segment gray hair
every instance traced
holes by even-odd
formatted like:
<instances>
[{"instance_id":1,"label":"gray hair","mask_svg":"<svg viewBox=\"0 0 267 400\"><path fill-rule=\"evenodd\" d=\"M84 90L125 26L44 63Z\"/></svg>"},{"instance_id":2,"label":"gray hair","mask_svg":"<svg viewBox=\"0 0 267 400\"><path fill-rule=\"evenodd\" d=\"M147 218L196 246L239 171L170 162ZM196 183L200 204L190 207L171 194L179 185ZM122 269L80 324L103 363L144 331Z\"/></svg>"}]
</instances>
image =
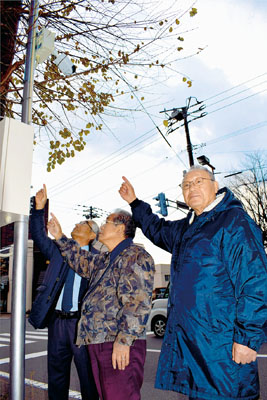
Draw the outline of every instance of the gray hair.
<instances>
[{"instance_id":1,"label":"gray hair","mask_svg":"<svg viewBox=\"0 0 267 400\"><path fill-rule=\"evenodd\" d=\"M131 238L135 238L136 226L132 217L132 214L127 211L121 209L117 209L111 214L114 214L113 222L116 224L123 224L125 227L125 231L124 233L126 238L130 237Z\"/></svg>"},{"instance_id":2,"label":"gray hair","mask_svg":"<svg viewBox=\"0 0 267 400\"><path fill-rule=\"evenodd\" d=\"M91 224L91 226L90 224L92 230L96 235L97 236L99 232L99 227L97 223L95 221L91 220L90 219ZM88 223L89 223L88 219L87 222Z\"/></svg>"},{"instance_id":3,"label":"gray hair","mask_svg":"<svg viewBox=\"0 0 267 400\"><path fill-rule=\"evenodd\" d=\"M207 172L209 175L211 180L214 181L215 181L215 177L212 171L211 171L207 168L203 166L199 165L194 165L192 166L191 166L189 170L185 171L184 172L183 180L184 180L187 174L192 171L199 170Z\"/></svg>"}]
</instances>

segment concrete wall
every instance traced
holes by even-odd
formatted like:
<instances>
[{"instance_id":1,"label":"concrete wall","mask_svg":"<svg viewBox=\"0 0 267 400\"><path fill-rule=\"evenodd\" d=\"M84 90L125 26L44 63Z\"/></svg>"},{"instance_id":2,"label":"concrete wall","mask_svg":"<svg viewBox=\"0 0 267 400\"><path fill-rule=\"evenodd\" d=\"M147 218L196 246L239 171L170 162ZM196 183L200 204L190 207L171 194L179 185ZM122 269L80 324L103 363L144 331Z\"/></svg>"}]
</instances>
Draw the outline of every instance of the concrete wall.
<instances>
[{"instance_id":1,"label":"concrete wall","mask_svg":"<svg viewBox=\"0 0 267 400\"><path fill-rule=\"evenodd\" d=\"M170 264L156 264L155 269L156 267L156 270L154 280L154 288L161 287L167 287L169 280L165 278L170 276Z\"/></svg>"}]
</instances>

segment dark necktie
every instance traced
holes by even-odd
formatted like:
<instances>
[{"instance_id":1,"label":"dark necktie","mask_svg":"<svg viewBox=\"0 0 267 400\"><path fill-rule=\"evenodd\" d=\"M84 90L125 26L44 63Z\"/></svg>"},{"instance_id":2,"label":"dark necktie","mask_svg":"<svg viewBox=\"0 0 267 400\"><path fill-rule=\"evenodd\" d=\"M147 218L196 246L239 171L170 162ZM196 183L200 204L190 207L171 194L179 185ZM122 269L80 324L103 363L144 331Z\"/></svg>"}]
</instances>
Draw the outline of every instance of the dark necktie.
<instances>
[{"instance_id":1,"label":"dark necktie","mask_svg":"<svg viewBox=\"0 0 267 400\"><path fill-rule=\"evenodd\" d=\"M70 267L68 273L68 274L66 279L64 289L62 303L62 309L67 312L68 312L71 310L73 303L72 305L73 290L73 286L75 274L74 269L73 271Z\"/></svg>"}]
</instances>

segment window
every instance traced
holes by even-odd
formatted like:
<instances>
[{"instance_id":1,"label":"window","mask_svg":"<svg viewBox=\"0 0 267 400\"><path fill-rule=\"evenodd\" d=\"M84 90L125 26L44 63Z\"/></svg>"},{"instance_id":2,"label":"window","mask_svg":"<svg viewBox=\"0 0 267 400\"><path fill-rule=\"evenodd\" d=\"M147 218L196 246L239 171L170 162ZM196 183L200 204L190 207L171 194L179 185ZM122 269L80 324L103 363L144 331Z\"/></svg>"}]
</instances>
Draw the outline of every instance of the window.
<instances>
[{"instance_id":1,"label":"window","mask_svg":"<svg viewBox=\"0 0 267 400\"><path fill-rule=\"evenodd\" d=\"M168 282L170 281L170 275L165 275L164 278L165 276L165 281Z\"/></svg>"}]
</instances>

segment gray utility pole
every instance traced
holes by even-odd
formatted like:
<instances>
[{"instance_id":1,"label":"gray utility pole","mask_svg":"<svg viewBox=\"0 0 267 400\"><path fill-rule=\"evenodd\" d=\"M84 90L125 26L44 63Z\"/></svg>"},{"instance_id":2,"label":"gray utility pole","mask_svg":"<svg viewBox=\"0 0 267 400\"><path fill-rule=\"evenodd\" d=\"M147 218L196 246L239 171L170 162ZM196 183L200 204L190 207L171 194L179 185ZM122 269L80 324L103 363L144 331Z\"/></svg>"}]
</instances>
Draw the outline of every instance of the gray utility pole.
<instances>
[{"instance_id":1,"label":"gray utility pole","mask_svg":"<svg viewBox=\"0 0 267 400\"><path fill-rule=\"evenodd\" d=\"M14 223L14 243L13 282L11 316L11 344L10 367L10 400L23 400L25 397L25 322L26 300L26 276L27 254L28 226L28 216L20 215L19 220ZM34 72L36 32L39 4L38 0L32 0L29 21L29 30L26 57L24 83L22 110L22 122L31 125L33 81Z\"/></svg>"}]
</instances>

